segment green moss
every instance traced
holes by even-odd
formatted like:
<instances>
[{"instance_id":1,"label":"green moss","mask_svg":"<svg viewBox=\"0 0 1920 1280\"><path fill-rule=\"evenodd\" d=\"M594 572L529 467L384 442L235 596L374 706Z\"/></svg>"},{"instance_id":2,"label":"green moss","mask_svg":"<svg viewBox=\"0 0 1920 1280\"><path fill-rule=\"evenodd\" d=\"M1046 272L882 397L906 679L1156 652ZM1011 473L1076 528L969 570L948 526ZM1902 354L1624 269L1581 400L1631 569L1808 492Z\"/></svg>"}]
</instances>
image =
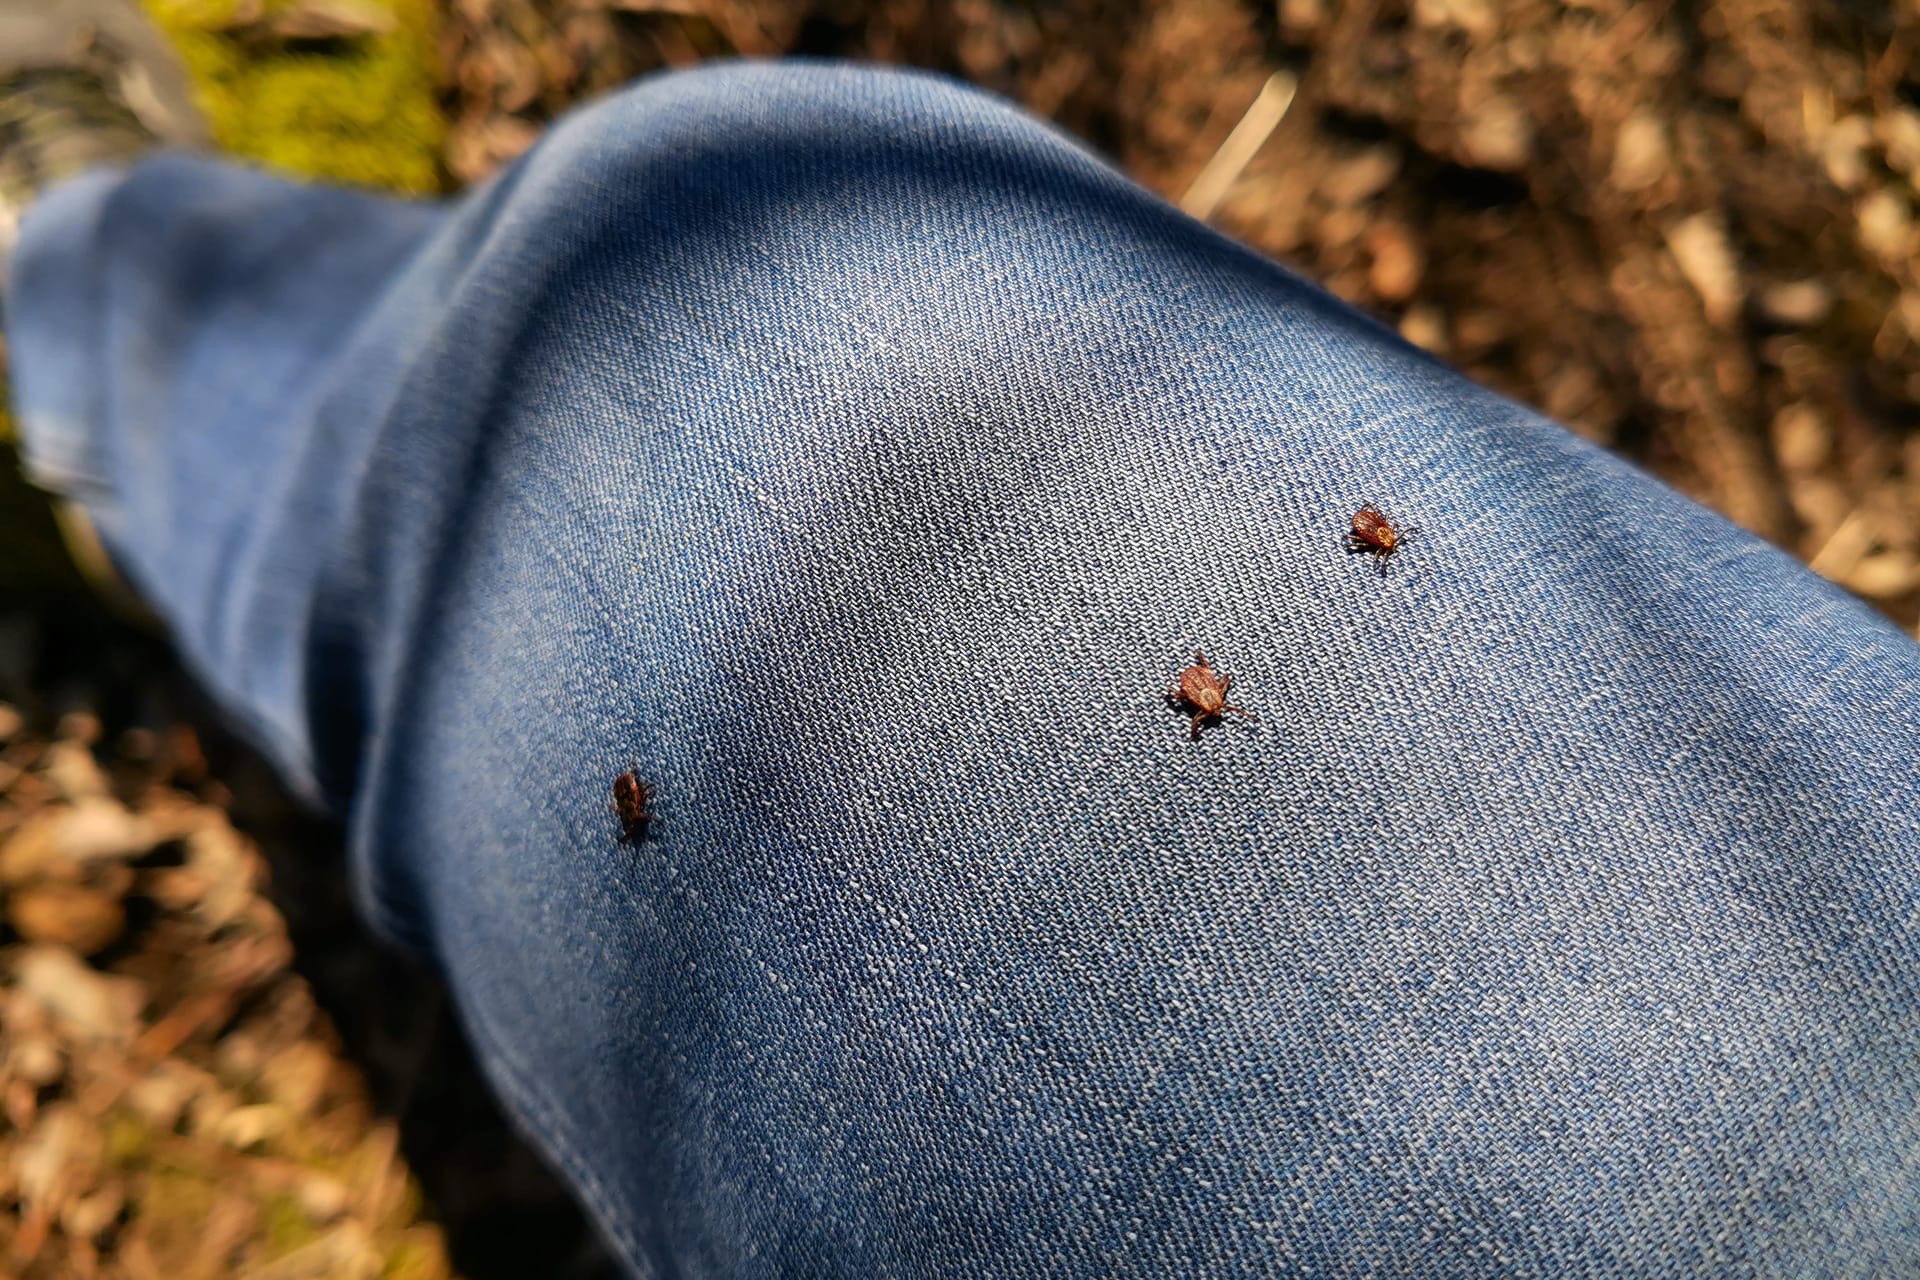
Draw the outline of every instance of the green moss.
<instances>
[{"instance_id":1,"label":"green moss","mask_svg":"<svg viewBox=\"0 0 1920 1280\"><path fill-rule=\"evenodd\" d=\"M416 1229L389 1246L381 1274L383 1280L446 1280L452 1273L444 1245L436 1233Z\"/></svg>"},{"instance_id":2,"label":"green moss","mask_svg":"<svg viewBox=\"0 0 1920 1280\"><path fill-rule=\"evenodd\" d=\"M216 1196L216 1182L211 1171L171 1158L154 1165L141 1198L144 1211L159 1217L179 1217L196 1220L204 1219Z\"/></svg>"},{"instance_id":3,"label":"green moss","mask_svg":"<svg viewBox=\"0 0 1920 1280\"><path fill-rule=\"evenodd\" d=\"M148 12L180 51L219 149L286 172L333 182L419 194L438 192L445 185L439 159L446 126L435 99L435 10L432 0L363 0L393 18L393 30L317 46L244 44L222 28L230 26L237 0L144 0ZM288 0L271 0L267 13L288 7Z\"/></svg>"},{"instance_id":4,"label":"green moss","mask_svg":"<svg viewBox=\"0 0 1920 1280\"><path fill-rule=\"evenodd\" d=\"M178 1273L182 1268L170 1265L196 1255L208 1216L219 1196L217 1185L208 1171L170 1163L155 1166L138 1192L135 1213L140 1217L146 1242L166 1270Z\"/></svg>"},{"instance_id":5,"label":"green moss","mask_svg":"<svg viewBox=\"0 0 1920 1280\"><path fill-rule=\"evenodd\" d=\"M125 1168L144 1162L152 1148L151 1131L144 1121L122 1112L109 1117L105 1131L105 1159L118 1168Z\"/></svg>"},{"instance_id":6,"label":"green moss","mask_svg":"<svg viewBox=\"0 0 1920 1280\"><path fill-rule=\"evenodd\" d=\"M262 1209L266 1257L275 1258L299 1248L318 1238L322 1232L293 1198L286 1195L272 1195L263 1200Z\"/></svg>"}]
</instances>

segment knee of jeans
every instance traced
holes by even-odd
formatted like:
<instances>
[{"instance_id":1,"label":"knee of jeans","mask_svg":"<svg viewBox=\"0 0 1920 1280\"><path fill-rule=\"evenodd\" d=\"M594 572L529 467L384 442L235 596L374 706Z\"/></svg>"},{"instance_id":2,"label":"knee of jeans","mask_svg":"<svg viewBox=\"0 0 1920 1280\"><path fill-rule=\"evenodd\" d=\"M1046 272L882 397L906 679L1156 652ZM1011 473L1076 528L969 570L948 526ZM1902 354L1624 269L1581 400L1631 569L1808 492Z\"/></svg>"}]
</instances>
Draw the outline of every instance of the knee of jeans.
<instances>
[{"instance_id":1,"label":"knee of jeans","mask_svg":"<svg viewBox=\"0 0 1920 1280\"><path fill-rule=\"evenodd\" d=\"M722 64L648 78L567 118L548 133L502 184L532 217L584 247L631 232L702 242L724 253L733 237L781 240L778 231L807 232L851 250L861 237L917 224L930 231L947 205L993 199L993 189L1011 181L1063 190L1061 166L1079 170L1078 178L1118 183L1117 176L1053 130L989 94L931 73L845 64L795 62ZM915 213L935 219L926 225L908 222Z\"/></svg>"},{"instance_id":2,"label":"knee of jeans","mask_svg":"<svg viewBox=\"0 0 1920 1280\"><path fill-rule=\"evenodd\" d=\"M1064 136L994 97L927 73L827 64L735 64L650 79L564 122L509 179L511 205L491 229L503 286L545 317L569 321L571 338L608 339L624 354L672 359L679 379L803 379L909 367L926 379L965 385L975 359L999 370L1016 354L1019 368L1125 353L1155 340L1139 315L1151 292L1180 290L1179 268L1151 248L1239 253L1160 203Z\"/></svg>"},{"instance_id":3,"label":"knee of jeans","mask_svg":"<svg viewBox=\"0 0 1920 1280\"><path fill-rule=\"evenodd\" d=\"M808 196L860 193L870 201L886 198L900 185L959 179L969 185L1016 168L1021 154L1053 164L1076 161L1089 172L1113 173L1053 129L989 93L932 72L854 64L797 61L723 63L646 78L566 119L543 139L529 162L544 178L573 179L582 189L575 196L664 195L687 214L700 192L719 192L738 205L790 211Z\"/></svg>"},{"instance_id":4,"label":"knee of jeans","mask_svg":"<svg viewBox=\"0 0 1920 1280\"><path fill-rule=\"evenodd\" d=\"M525 415L529 447L552 453L566 475L588 456L607 460L575 477L586 487L614 478L656 493L723 494L794 545L829 544L850 577L863 575L861 552L840 542L905 537L957 495L1046 497L1048 460L1100 447L1095 439L1152 416L1112 412L1133 384L1169 359L1154 300L1182 288L1183 250L1206 234L1040 123L989 96L926 74L850 66L742 64L654 78L581 114L556 130L516 175L491 296L510 300L523 319L492 377L526 405L568 408ZM1172 254L1144 251L1150 235Z\"/></svg>"}]
</instances>

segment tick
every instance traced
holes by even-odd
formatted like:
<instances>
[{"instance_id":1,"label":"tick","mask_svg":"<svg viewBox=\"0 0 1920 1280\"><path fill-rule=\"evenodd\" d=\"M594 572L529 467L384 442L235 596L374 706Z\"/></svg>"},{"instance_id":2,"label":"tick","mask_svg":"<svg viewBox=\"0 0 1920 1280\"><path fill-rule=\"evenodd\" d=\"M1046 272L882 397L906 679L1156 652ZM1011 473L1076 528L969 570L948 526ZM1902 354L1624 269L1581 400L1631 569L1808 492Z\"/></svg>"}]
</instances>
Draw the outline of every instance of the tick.
<instances>
[{"instance_id":1,"label":"tick","mask_svg":"<svg viewBox=\"0 0 1920 1280\"><path fill-rule=\"evenodd\" d=\"M1420 533L1419 527L1400 528L1374 502L1369 502L1353 514L1347 544L1349 551L1369 553L1378 561L1382 575L1386 574L1389 561L1407 539Z\"/></svg>"},{"instance_id":2,"label":"tick","mask_svg":"<svg viewBox=\"0 0 1920 1280\"><path fill-rule=\"evenodd\" d=\"M644 831L654 817L649 807L655 795L655 787L640 780L633 769L617 775L612 784L612 807L622 826L621 844L632 844Z\"/></svg>"},{"instance_id":3,"label":"tick","mask_svg":"<svg viewBox=\"0 0 1920 1280\"><path fill-rule=\"evenodd\" d=\"M1167 690L1167 698L1176 704L1192 707L1191 738L1198 740L1204 722L1221 719L1223 712L1233 712L1251 721L1258 721L1257 715L1240 707L1225 703L1225 699L1234 677L1214 670L1202 652L1196 651L1194 664L1180 672L1178 683Z\"/></svg>"}]
</instances>

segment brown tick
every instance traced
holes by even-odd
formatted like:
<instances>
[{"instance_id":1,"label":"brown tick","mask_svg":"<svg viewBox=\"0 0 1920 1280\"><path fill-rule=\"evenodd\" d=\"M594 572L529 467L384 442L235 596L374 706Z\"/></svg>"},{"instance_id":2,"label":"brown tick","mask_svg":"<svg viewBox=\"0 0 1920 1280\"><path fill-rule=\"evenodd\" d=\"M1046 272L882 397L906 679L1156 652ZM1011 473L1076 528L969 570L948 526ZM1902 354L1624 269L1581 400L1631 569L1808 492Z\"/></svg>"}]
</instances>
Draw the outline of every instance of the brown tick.
<instances>
[{"instance_id":1,"label":"brown tick","mask_svg":"<svg viewBox=\"0 0 1920 1280\"><path fill-rule=\"evenodd\" d=\"M612 784L612 807L622 826L621 844L632 844L644 831L654 816L649 808L655 793L653 785L640 781L634 769L617 775Z\"/></svg>"},{"instance_id":2,"label":"brown tick","mask_svg":"<svg viewBox=\"0 0 1920 1280\"><path fill-rule=\"evenodd\" d=\"M1177 685L1168 688L1167 697L1174 704L1194 708L1191 723L1191 738L1198 740L1204 722L1221 719L1223 712L1233 712L1251 721L1258 721L1258 715L1224 701L1233 680L1233 675L1216 673L1202 652L1196 651L1195 662L1180 673Z\"/></svg>"},{"instance_id":3,"label":"brown tick","mask_svg":"<svg viewBox=\"0 0 1920 1280\"><path fill-rule=\"evenodd\" d=\"M1386 574L1389 560L1409 537L1419 534L1418 527L1399 528L1375 503L1369 502L1353 514L1347 542L1349 551L1369 553L1378 561L1382 575Z\"/></svg>"}]
</instances>

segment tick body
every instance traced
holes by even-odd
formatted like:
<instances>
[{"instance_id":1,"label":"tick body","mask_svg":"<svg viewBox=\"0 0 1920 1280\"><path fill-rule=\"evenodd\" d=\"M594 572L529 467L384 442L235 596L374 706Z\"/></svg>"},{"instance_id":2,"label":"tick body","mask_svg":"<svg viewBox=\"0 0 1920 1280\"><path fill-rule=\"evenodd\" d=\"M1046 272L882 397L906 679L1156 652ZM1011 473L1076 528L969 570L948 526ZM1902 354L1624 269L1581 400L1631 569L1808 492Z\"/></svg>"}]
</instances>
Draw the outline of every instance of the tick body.
<instances>
[{"instance_id":1,"label":"tick body","mask_svg":"<svg viewBox=\"0 0 1920 1280\"><path fill-rule=\"evenodd\" d=\"M1196 740L1200 737L1203 724L1209 721L1219 721L1225 712L1231 712L1256 722L1259 716L1242 708L1226 703L1225 699L1233 680L1233 675L1215 672L1202 652L1196 651L1194 663L1180 673L1178 683L1167 690L1167 698L1175 703L1192 709L1190 736Z\"/></svg>"},{"instance_id":2,"label":"tick body","mask_svg":"<svg viewBox=\"0 0 1920 1280\"><path fill-rule=\"evenodd\" d=\"M630 770L617 776L612 783L612 807L622 826L621 844L633 844L654 819L650 807L655 794L655 787L639 780L636 772Z\"/></svg>"},{"instance_id":3,"label":"tick body","mask_svg":"<svg viewBox=\"0 0 1920 1280\"><path fill-rule=\"evenodd\" d=\"M1418 527L1399 528L1375 503L1369 502L1353 514L1347 542L1350 551L1369 553L1378 562L1383 576L1387 571L1388 561L1396 554L1407 539L1419 533Z\"/></svg>"}]
</instances>

